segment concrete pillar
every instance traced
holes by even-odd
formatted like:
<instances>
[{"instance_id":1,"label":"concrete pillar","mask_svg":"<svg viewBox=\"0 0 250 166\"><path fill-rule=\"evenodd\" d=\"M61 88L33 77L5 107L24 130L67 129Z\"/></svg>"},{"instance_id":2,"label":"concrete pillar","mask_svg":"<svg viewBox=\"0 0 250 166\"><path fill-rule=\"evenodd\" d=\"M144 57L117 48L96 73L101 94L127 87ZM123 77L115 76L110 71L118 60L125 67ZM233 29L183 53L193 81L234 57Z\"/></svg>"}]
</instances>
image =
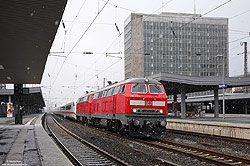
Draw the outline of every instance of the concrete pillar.
<instances>
[{"instance_id":1,"label":"concrete pillar","mask_svg":"<svg viewBox=\"0 0 250 166\"><path fill-rule=\"evenodd\" d=\"M247 114L248 110L247 104L247 100L245 98L245 107L244 105L245 110L245 114Z\"/></svg>"},{"instance_id":2,"label":"concrete pillar","mask_svg":"<svg viewBox=\"0 0 250 166\"><path fill-rule=\"evenodd\" d=\"M11 103L11 96L9 94L8 98L8 102Z\"/></svg>"},{"instance_id":3,"label":"concrete pillar","mask_svg":"<svg viewBox=\"0 0 250 166\"><path fill-rule=\"evenodd\" d=\"M218 91L218 87L214 87L214 116L215 118L219 117L219 100Z\"/></svg>"},{"instance_id":4,"label":"concrete pillar","mask_svg":"<svg viewBox=\"0 0 250 166\"><path fill-rule=\"evenodd\" d=\"M185 99L185 88L183 85L181 88L181 118L186 118L186 114Z\"/></svg>"}]
</instances>

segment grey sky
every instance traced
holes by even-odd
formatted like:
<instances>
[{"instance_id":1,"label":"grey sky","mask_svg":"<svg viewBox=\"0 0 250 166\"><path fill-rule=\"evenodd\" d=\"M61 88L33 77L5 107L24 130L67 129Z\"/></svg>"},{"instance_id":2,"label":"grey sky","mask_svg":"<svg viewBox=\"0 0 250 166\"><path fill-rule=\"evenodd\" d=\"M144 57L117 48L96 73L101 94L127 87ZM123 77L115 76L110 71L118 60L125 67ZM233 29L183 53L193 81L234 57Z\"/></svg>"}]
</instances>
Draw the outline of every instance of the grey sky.
<instances>
[{"instance_id":1,"label":"grey sky","mask_svg":"<svg viewBox=\"0 0 250 166\"><path fill-rule=\"evenodd\" d=\"M62 19L64 22L65 30L61 22L51 50L53 56L49 56L46 65L42 81L43 92L46 100L50 98L50 103L56 103L59 105L68 102L81 96L87 90L96 90L97 86L102 87L103 83L103 78L113 81L119 81L124 79L123 60L118 58L106 57L105 52L109 53L122 52L119 56L123 57L123 48L124 43L123 38L123 33L120 37L115 25L116 24L121 32L123 32L124 26L124 21L132 11L150 14L158 14L162 12L194 13L194 0L110 0L109 2L117 6L116 7L108 3L87 32L86 29L106 2L102 0L69 0ZM250 26L249 20L250 16L250 0L232 0L232 1L207 15L209 17L225 17L229 18L229 41L249 36ZM245 41L250 42L250 37L243 40L233 42L229 44L229 60L230 76L243 74L243 56L237 54L243 52L243 47L239 43ZM196 0L196 13L203 14L229 0ZM81 53L87 51L95 53L90 55L84 55ZM58 56L67 56L67 58L63 57ZM58 52L66 52L64 53L56 53Z\"/></svg>"}]
</instances>

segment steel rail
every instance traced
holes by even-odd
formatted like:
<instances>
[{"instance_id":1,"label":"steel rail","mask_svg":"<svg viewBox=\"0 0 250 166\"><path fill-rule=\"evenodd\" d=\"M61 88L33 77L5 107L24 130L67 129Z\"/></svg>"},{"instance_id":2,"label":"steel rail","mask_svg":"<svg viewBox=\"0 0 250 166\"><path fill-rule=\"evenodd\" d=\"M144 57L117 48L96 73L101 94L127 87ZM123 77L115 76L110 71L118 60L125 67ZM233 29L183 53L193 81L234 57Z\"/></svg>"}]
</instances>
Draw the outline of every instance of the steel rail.
<instances>
[{"instance_id":1,"label":"steel rail","mask_svg":"<svg viewBox=\"0 0 250 166\"><path fill-rule=\"evenodd\" d=\"M80 137L77 135L73 133L64 127L58 122L57 121L53 116L52 118L57 125L67 133L73 137L89 147L94 150L108 158L113 161L119 165L124 166L128 166L129 164L125 162L104 150L85 140Z\"/></svg>"},{"instance_id":2,"label":"steel rail","mask_svg":"<svg viewBox=\"0 0 250 166\"><path fill-rule=\"evenodd\" d=\"M55 142L59 147L65 155L66 155L73 165L78 166L83 166L75 157L63 144L56 136L51 129L47 122L46 117L44 119L45 122L44 123L47 128L48 132L48 135L52 137Z\"/></svg>"},{"instance_id":3,"label":"steel rail","mask_svg":"<svg viewBox=\"0 0 250 166\"><path fill-rule=\"evenodd\" d=\"M100 130L100 129L95 127L89 126L90 127L96 130L103 132L107 134L107 133L114 136L127 139L133 142L135 142L154 147L159 149L171 151L175 153L178 153L183 155L186 156L210 163L218 165L227 166L246 164L250 164L250 160L245 158L231 155L209 150L187 145L171 142L168 141L158 140L154 142L145 141L140 139L136 139L131 137L124 136L113 132Z\"/></svg>"},{"instance_id":4,"label":"steel rail","mask_svg":"<svg viewBox=\"0 0 250 166\"><path fill-rule=\"evenodd\" d=\"M250 140L239 138L235 138L223 136L213 135L201 133L197 133L188 131L184 131L171 129L166 129L167 132L175 133L178 134L189 135L201 137L206 138L217 140L224 141L226 141L239 144L243 144L250 145Z\"/></svg>"},{"instance_id":5,"label":"steel rail","mask_svg":"<svg viewBox=\"0 0 250 166\"><path fill-rule=\"evenodd\" d=\"M235 160L235 162L241 162L246 164L250 164L250 159L245 158L236 156L229 154L228 154L217 152L214 151L201 148L188 145L181 144L177 143L172 143L174 142L160 140L159 142L161 143L170 145L180 147L185 149L189 149L194 150L198 152L200 152L212 155L214 156L215 155L219 157L223 158L227 160Z\"/></svg>"}]
</instances>

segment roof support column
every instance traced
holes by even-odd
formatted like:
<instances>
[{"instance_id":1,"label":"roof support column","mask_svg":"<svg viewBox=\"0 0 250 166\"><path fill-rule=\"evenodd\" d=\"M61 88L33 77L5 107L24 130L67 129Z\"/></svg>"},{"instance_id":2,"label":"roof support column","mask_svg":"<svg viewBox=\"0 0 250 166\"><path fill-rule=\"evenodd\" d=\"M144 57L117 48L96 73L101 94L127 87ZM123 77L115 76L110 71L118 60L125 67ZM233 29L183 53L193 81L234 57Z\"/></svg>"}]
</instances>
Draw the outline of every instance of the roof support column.
<instances>
[{"instance_id":1,"label":"roof support column","mask_svg":"<svg viewBox=\"0 0 250 166\"><path fill-rule=\"evenodd\" d=\"M244 105L245 110L245 114L249 113L248 112L247 101L247 99L245 99L245 107Z\"/></svg>"},{"instance_id":2,"label":"roof support column","mask_svg":"<svg viewBox=\"0 0 250 166\"><path fill-rule=\"evenodd\" d=\"M11 103L11 95L9 95L8 98L8 102Z\"/></svg>"},{"instance_id":3,"label":"roof support column","mask_svg":"<svg viewBox=\"0 0 250 166\"><path fill-rule=\"evenodd\" d=\"M185 88L183 85L181 88L181 118L186 118L186 114L185 101L185 96L186 98L185 92Z\"/></svg>"},{"instance_id":4,"label":"roof support column","mask_svg":"<svg viewBox=\"0 0 250 166\"><path fill-rule=\"evenodd\" d=\"M218 87L214 87L214 117L217 118L219 117L219 100L218 91Z\"/></svg>"}]
</instances>

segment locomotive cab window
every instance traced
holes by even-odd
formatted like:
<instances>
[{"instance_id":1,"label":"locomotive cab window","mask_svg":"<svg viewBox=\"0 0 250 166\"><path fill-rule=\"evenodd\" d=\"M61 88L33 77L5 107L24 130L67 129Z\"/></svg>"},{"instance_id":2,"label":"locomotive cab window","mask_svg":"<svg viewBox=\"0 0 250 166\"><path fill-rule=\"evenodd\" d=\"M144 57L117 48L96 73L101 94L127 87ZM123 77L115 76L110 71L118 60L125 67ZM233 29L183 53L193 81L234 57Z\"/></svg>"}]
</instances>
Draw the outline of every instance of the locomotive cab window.
<instances>
[{"instance_id":1,"label":"locomotive cab window","mask_svg":"<svg viewBox=\"0 0 250 166\"><path fill-rule=\"evenodd\" d=\"M161 86L156 84L150 84L149 87L149 92L152 94L163 94L163 91Z\"/></svg>"},{"instance_id":2,"label":"locomotive cab window","mask_svg":"<svg viewBox=\"0 0 250 166\"><path fill-rule=\"evenodd\" d=\"M98 93L95 93L93 97L93 99L97 99L98 97Z\"/></svg>"},{"instance_id":3,"label":"locomotive cab window","mask_svg":"<svg viewBox=\"0 0 250 166\"><path fill-rule=\"evenodd\" d=\"M107 96L111 96L113 92L114 88L112 88L108 90Z\"/></svg>"},{"instance_id":4,"label":"locomotive cab window","mask_svg":"<svg viewBox=\"0 0 250 166\"><path fill-rule=\"evenodd\" d=\"M119 94L125 93L126 85L125 84L121 86Z\"/></svg>"},{"instance_id":5,"label":"locomotive cab window","mask_svg":"<svg viewBox=\"0 0 250 166\"><path fill-rule=\"evenodd\" d=\"M102 96L103 91L102 91L98 93L98 98L101 98Z\"/></svg>"},{"instance_id":6,"label":"locomotive cab window","mask_svg":"<svg viewBox=\"0 0 250 166\"><path fill-rule=\"evenodd\" d=\"M119 90L119 86L116 86L114 89L113 93L111 94L113 95L117 95Z\"/></svg>"},{"instance_id":7,"label":"locomotive cab window","mask_svg":"<svg viewBox=\"0 0 250 166\"><path fill-rule=\"evenodd\" d=\"M146 85L144 84L133 84L132 87L131 92L134 93L147 93Z\"/></svg>"}]
</instances>

